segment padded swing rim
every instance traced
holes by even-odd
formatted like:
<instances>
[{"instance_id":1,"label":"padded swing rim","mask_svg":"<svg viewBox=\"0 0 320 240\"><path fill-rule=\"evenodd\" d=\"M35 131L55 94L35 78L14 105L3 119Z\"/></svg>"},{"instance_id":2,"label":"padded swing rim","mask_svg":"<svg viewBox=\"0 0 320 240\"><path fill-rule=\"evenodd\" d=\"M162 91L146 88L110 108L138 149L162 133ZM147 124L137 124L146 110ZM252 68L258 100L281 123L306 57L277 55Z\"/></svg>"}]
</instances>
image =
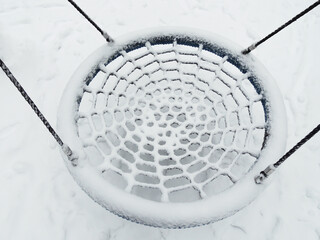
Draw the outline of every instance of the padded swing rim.
<instances>
[{"instance_id":1,"label":"padded swing rim","mask_svg":"<svg viewBox=\"0 0 320 240\"><path fill-rule=\"evenodd\" d=\"M167 28L149 29L143 31L131 33L116 39L114 43L108 43L99 48L80 65L66 87L62 96L59 109L58 127L63 139L68 143L72 150L79 155L79 165L75 167L64 157L67 166L74 179L93 200L116 215L135 222L157 227L176 228L192 227L205 224L219 220L231 215L240 210L254 200L267 184L256 185L253 178L262 170L281 156L285 149L286 141L286 120L284 104L279 90L271 76L258 60L250 54L246 55L240 54L243 48L217 35L210 33L193 29L177 28ZM99 64L115 58L118 52L123 49L128 50L134 49L147 39L152 43L168 42L178 37L178 43L202 43L204 48L220 56L228 55L228 60L235 65L242 71L250 71L253 75L249 80L267 101L262 101L263 107L269 116L267 120L267 137L260 157L248 173L229 189L221 193L196 202L172 203L155 202L141 198L118 189L104 180L86 163L86 157L79 138L77 138L77 132L74 115L81 98L83 84L91 80L97 72Z\"/></svg>"}]
</instances>

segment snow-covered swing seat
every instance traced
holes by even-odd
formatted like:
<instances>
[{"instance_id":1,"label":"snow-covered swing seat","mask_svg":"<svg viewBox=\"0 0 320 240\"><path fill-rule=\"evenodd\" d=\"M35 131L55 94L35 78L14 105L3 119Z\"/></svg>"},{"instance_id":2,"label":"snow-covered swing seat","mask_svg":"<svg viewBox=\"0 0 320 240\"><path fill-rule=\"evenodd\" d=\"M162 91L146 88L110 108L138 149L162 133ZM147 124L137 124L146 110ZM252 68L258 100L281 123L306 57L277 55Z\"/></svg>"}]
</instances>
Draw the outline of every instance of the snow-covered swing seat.
<instances>
[{"instance_id":1,"label":"snow-covered swing seat","mask_svg":"<svg viewBox=\"0 0 320 240\"><path fill-rule=\"evenodd\" d=\"M153 226L175 228L196 226L216 221L231 215L240 210L256 198L259 192L264 188L264 184L256 184L254 178L257 174L280 157L285 149L286 135L285 113L282 98L272 78L254 56L241 54L242 48L228 40L212 34L191 29L176 29L166 28L133 33L118 39L99 48L78 68L65 90L61 101L58 121L59 131L72 150L79 155L78 161L73 163L66 159L66 163L73 177L88 195L103 207L120 216L135 222Z\"/></svg>"}]
</instances>

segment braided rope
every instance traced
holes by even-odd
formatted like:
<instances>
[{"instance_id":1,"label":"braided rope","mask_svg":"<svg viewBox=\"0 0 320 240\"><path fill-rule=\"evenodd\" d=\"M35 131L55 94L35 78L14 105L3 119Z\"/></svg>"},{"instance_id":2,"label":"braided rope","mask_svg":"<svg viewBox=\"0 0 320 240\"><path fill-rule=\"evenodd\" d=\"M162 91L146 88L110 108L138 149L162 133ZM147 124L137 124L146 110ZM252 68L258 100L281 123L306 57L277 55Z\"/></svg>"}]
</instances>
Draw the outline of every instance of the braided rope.
<instances>
[{"instance_id":1,"label":"braided rope","mask_svg":"<svg viewBox=\"0 0 320 240\"><path fill-rule=\"evenodd\" d=\"M320 4L320 0L318 0L318 1L311 5L303 11L301 12L297 15L281 26L271 33L267 35L267 36L255 43L254 43L247 48L242 51L243 54L247 54L249 53L261 44L279 32L297 20L304 15L309 12Z\"/></svg>"},{"instance_id":2,"label":"braided rope","mask_svg":"<svg viewBox=\"0 0 320 240\"><path fill-rule=\"evenodd\" d=\"M75 2L71 0L68 0L69 3L81 14L98 30L106 40L108 42L113 42L114 40L110 37L108 33L104 31L89 17Z\"/></svg>"},{"instance_id":3,"label":"braided rope","mask_svg":"<svg viewBox=\"0 0 320 240\"><path fill-rule=\"evenodd\" d=\"M303 145L309 140L317 133L320 131L320 124L316 127L310 132L301 140L293 147L286 153L274 164L269 165L265 170L261 171L259 175L257 177L256 175L255 182L258 184L260 184L276 170L282 163L294 153Z\"/></svg>"},{"instance_id":4,"label":"braided rope","mask_svg":"<svg viewBox=\"0 0 320 240\"><path fill-rule=\"evenodd\" d=\"M26 92L24 89L9 69L1 59L0 60L0 66L4 72L14 85L27 102L42 122L57 142L61 147L63 151L66 155L70 161L72 161L74 165L76 164L76 160L77 158L70 148L64 143L57 133L52 127L48 121L44 116L36 105Z\"/></svg>"}]
</instances>

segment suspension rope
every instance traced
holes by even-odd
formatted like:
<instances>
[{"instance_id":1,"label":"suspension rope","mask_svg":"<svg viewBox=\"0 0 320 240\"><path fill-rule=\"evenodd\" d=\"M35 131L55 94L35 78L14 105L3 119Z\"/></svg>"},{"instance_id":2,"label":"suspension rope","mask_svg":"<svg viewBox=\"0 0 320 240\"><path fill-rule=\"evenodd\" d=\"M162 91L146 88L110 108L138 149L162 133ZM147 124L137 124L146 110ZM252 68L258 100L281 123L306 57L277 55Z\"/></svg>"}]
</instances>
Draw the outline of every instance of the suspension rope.
<instances>
[{"instance_id":1,"label":"suspension rope","mask_svg":"<svg viewBox=\"0 0 320 240\"><path fill-rule=\"evenodd\" d=\"M71 149L64 143L57 133L52 127L48 121L44 116L36 105L26 92L24 89L9 69L1 59L0 60L0 66L6 75L11 81L33 110L37 115L54 138L56 141L61 147L63 151L71 162L75 165L76 165L77 156L73 153Z\"/></svg>"},{"instance_id":2,"label":"suspension rope","mask_svg":"<svg viewBox=\"0 0 320 240\"><path fill-rule=\"evenodd\" d=\"M76 161L78 158L66 144L62 140L38 108L12 73L2 60L0 58L0 66L7 76L18 90L33 110L37 115L60 146L70 161L76 166ZM255 182L258 184L262 183L265 179L269 176L289 157L294 153L317 133L320 131L320 124L316 127L292 148L286 153L275 163L268 166L265 170L261 171L259 175L255 177ZM320 0L319 0L313 4L290 20L268 35L259 41L251 45L247 48L242 51L242 54L248 54L258 46L282 30L320 4ZM94 22L73 0L68 0L78 11L80 13L101 33L107 42L113 42L113 39Z\"/></svg>"},{"instance_id":3,"label":"suspension rope","mask_svg":"<svg viewBox=\"0 0 320 240\"><path fill-rule=\"evenodd\" d=\"M279 32L297 20L304 15L309 12L320 4L320 0L318 0L318 1L314 3L294 17L284 24L274 31L270 33L270 34L258 41L259 42L254 43L247 48L242 51L242 54L247 54L249 53L261 44Z\"/></svg>"},{"instance_id":4,"label":"suspension rope","mask_svg":"<svg viewBox=\"0 0 320 240\"><path fill-rule=\"evenodd\" d=\"M98 30L106 40L108 42L114 42L114 41L107 32L106 32L99 27L85 12L72 0L68 0L69 3L81 14Z\"/></svg>"},{"instance_id":5,"label":"suspension rope","mask_svg":"<svg viewBox=\"0 0 320 240\"><path fill-rule=\"evenodd\" d=\"M301 140L293 147L286 153L275 163L268 166L265 170L261 171L259 175L255 177L255 182L258 184L262 183L264 180L266 178L272 174L284 161L294 153L303 145L309 140L317 133L320 131L320 124L316 127L310 132Z\"/></svg>"}]
</instances>

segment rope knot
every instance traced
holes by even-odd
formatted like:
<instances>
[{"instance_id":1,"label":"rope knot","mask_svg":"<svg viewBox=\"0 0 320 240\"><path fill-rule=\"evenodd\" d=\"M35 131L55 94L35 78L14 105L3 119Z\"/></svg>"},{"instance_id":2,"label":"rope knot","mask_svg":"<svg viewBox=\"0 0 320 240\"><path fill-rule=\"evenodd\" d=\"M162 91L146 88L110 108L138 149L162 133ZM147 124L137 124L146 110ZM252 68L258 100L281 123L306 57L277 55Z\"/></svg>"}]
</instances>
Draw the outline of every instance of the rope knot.
<instances>
[{"instance_id":1,"label":"rope knot","mask_svg":"<svg viewBox=\"0 0 320 240\"><path fill-rule=\"evenodd\" d=\"M78 158L79 158L77 154L72 151L68 145L64 144L62 147L62 150L68 158L69 162L70 160L73 166L77 166L78 164Z\"/></svg>"}]
</instances>

